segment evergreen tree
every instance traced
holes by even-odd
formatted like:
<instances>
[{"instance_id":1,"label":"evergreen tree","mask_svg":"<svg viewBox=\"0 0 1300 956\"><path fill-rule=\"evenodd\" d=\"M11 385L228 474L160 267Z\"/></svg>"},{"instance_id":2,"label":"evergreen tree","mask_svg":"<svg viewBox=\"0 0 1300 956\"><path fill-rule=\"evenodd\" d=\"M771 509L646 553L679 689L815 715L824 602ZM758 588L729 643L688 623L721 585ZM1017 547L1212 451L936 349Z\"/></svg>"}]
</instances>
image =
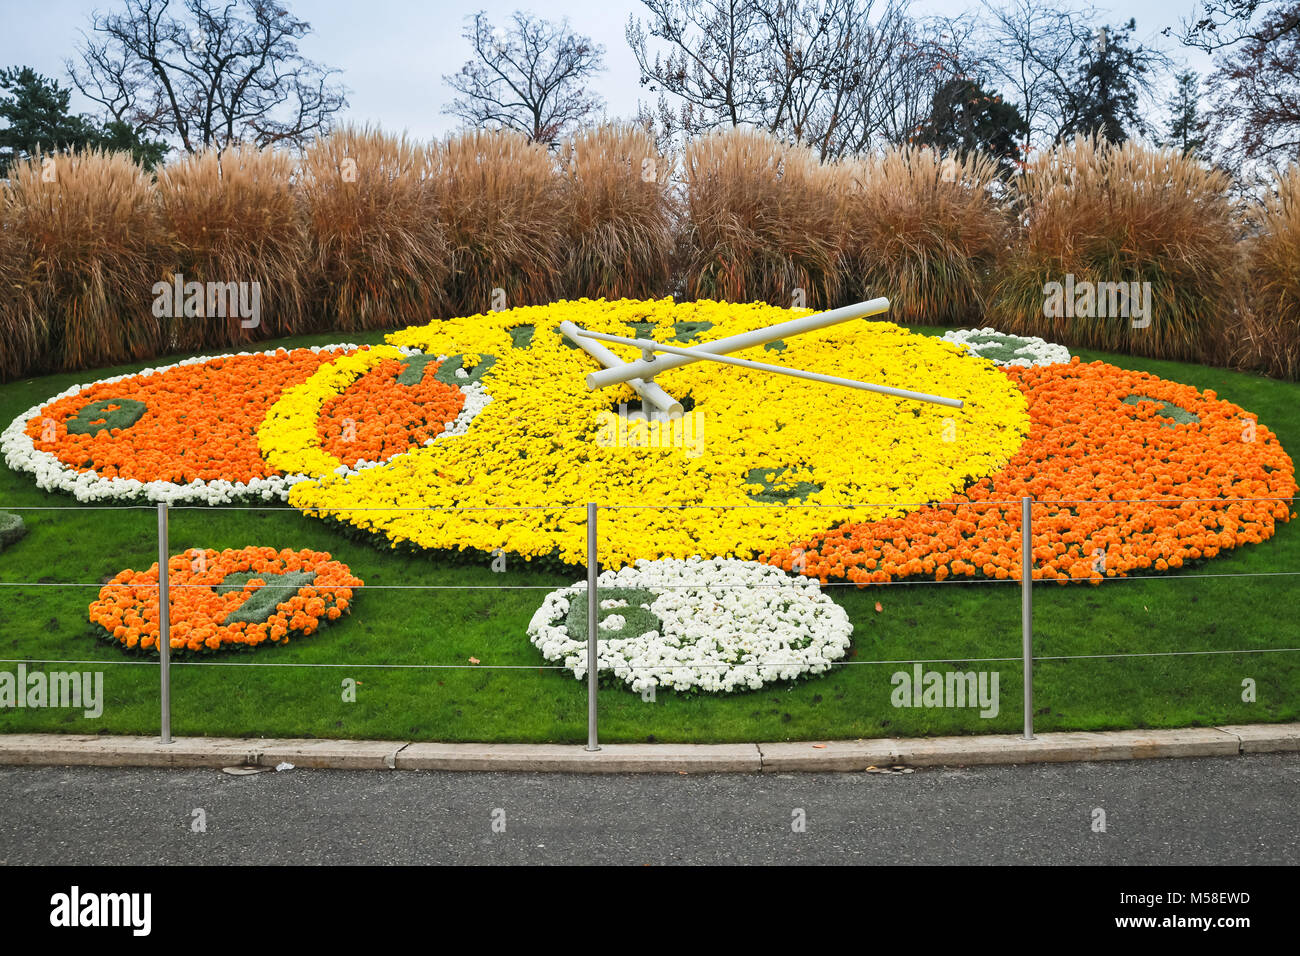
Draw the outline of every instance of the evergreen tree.
<instances>
[{"instance_id":1,"label":"evergreen tree","mask_svg":"<svg viewBox=\"0 0 1300 956\"><path fill-rule=\"evenodd\" d=\"M13 162L31 155L39 148L47 152L89 146L98 134L95 128L81 117L70 115L68 109L71 91L62 87L56 82L25 66L0 70L0 88L10 95L0 97L0 118L6 125L0 132L0 173Z\"/></svg>"},{"instance_id":2,"label":"evergreen tree","mask_svg":"<svg viewBox=\"0 0 1300 956\"><path fill-rule=\"evenodd\" d=\"M1147 87L1147 76L1155 57L1141 45L1132 46L1132 35L1136 28L1135 20L1131 19L1120 29L1103 27L1080 47L1080 61L1073 89L1066 91L1065 116L1060 138L1097 133L1112 143L1122 143L1129 138L1129 128L1144 133L1146 126L1138 107L1139 92Z\"/></svg>"},{"instance_id":3,"label":"evergreen tree","mask_svg":"<svg viewBox=\"0 0 1300 956\"><path fill-rule=\"evenodd\" d=\"M93 145L106 150L130 152L134 161L145 169L152 170L162 162L170 148L165 141L144 139L131 125L123 121L110 121L101 128Z\"/></svg>"},{"instance_id":4,"label":"evergreen tree","mask_svg":"<svg viewBox=\"0 0 1300 956\"><path fill-rule=\"evenodd\" d=\"M1028 127L1016 106L1003 100L1000 95L984 90L978 83L966 78L954 78L943 83L934 93L929 114L917 138L917 142L934 147L941 152L949 152L964 156L971 151L981 151L995 158L1003 174L1011 173L1020 159L1020 144L1028 135Z\"/></svg>"},{"instance_id":5,"label":"evergreen tree","mask_svg":"<svg viewBox=\"0 0 1300 956\"><path fill-rule=\"evenodd\" d=\"M6 124L0 131L0 176L14 162L31 156L39 150L48 153L77 149L93 148L130 152L135 162L149 169L159 165L169 148L165 142L144 140L128 123L113 121L101 127L85 117L71 114L69 110L71 90L60 86L57 82L25 66L0 70L0 88L10 95L0 97L0 120Z\"/></svg>"},{"instance_id":6,"label":"evergreen tree","mask_svg":"<svg viewBox=\"0 0 1300 956\"><path fill-rule=\"evenodd\" d=\"M1179 149L1186 155L1202 156L1208 141L1207 131L1208 121L1200 116L1198 105L1199 95L1199 83L1197 74L1191 70L1180 73L1176 78L1177 86L1169 105L1171 116L1162 145Z\"/></svg>"}]
</instances>

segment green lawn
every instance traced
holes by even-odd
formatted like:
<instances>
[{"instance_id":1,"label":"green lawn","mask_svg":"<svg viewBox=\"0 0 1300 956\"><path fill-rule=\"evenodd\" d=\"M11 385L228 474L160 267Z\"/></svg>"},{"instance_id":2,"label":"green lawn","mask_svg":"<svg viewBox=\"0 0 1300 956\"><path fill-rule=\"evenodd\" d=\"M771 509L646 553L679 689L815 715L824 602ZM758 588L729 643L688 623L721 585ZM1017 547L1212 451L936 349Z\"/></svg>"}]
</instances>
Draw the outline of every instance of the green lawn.
<instances>
[{"instance_id":1,"label":"green lawn","mask_svg":"<svg viewBox=\"0 0 1300 956\"><path fill-rule=\"evenodd\" d=\"M173 732L182 735L358 737L456 741L583 741L586 733L586 683L544 665L524 630L546 590L374 590L361 592L353 615L312 638L247 655L226 654L173 668ZM724 697L688 697L662 692L653 703L615 685L600 690L601 738L606 741L733 741L1016 732L1021 721L1020 592L1014 583L833 588L855 624L853 657L827 675L779 688ZM156 559L156 517L151 510L87 510L68 497L37 492L29 478L0 467L0 506L48 506L64 510L24 512L30 533L0 555L0 582L40 582L38 587L0 587L0 658L103 661L105 695L104 714L93 721L71 710L0 709L0 732L152 733L158 731L158 670L94 640L85 612L96 588L45 586L63 582L100 582L124 567L146 567ZM1043 585L1035 588L1035 649L1042 656L1300 647L1295 577L1194 577L1177 573L1158 580L1114 581L1100 587ZM1036 729L1046 730L1164 727L1299 719L1300 653L1138 657L1039 662L1035 674ZM171 551L197 546L220 548L262 544L330 550L371 585L561 586L581 575L511 569L510 574L395 555L345 538L291 510L239 511L176 509L171 516ZM1259 415L1293 454L1300 445L1300 386L1218 369L1083 352L1084 360L1099 359L1209 389ZM1001 688L999 716L984 720L974 710L893 708L890 676L905 666L869 662L919 659L999 671ZM1300 572L1300 526L1291 523L1268 542L1222 555L1191 573ZM0 388L0 424L70 385L132 370L124 367L14 383ZM284 340L285 345L380 340L381 335L330 334ZM465 665L473 656L481 667L406 670L376 665ZM347 677L359 682L356 703L344 703L341 687ZM1257 703L1241 701L1245 678L1257 683ZM961 665L961 658L1013 658L1000 663Z\"/></svg>"}]
</instances>

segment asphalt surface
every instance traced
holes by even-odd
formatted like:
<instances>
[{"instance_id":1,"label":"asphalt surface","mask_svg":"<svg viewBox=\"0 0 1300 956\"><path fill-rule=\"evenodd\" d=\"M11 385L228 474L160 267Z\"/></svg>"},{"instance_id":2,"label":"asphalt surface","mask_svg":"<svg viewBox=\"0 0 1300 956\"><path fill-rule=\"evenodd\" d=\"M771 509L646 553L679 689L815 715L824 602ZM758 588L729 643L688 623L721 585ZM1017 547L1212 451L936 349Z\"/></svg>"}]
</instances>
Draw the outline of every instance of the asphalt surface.
<instances>
[{"instance_id":1,"label":"asphalt surface","mask_svg":"<svg viewBox=\"0 0 1300 956\"><path fill-rule=\"evenodd\" d=\"M300 770L233 776L213 770L0 767L0 864L462 864L466 863L749 864L1300 864L1300 754L1242 757L922 770L904 774L658 775L633 776ZM1094 830L1098 809L1105 812L1105 833ZM194 832L200 809L207 832Z\"/></svg>"}]
</instances>

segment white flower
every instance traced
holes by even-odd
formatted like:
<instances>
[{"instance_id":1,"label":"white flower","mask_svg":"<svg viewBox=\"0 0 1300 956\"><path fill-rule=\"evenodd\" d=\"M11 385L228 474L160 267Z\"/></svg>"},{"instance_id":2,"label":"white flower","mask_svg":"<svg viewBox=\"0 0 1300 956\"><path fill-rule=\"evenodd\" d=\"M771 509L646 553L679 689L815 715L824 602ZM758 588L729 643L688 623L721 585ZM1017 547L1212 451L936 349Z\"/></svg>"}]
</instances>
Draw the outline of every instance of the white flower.
<instances>
[{"instance_id":1,"label":"white flower","mask_svg":"<svg viewBox=\"0 0 1300 956\"><path fill-rule=\"evenodd\" d=\"M965 345L970 353L988 359L998 365L1027 367L1055 364L1068 364L1072 356L1065 346L1047 342L1041 338L1018 336L999 332L990 327L980 329L952 330L944 333L943 340L960 346ZM998 358L993 355L1008 349L1012 350L1012 358Z\"/></svg>"},{"instance_id":2,"label":"white flower","mask_svg":"<svg viewBox=\"0 0 1300 956\"><path fill-rule=\"evenodd\" d=\"M38 487L45 490L66 492L82 502L143 500L156 503L220 505L249 500L287 500L289 488L308 477L303 475L273 475L244 482L215 479L176 483L100 476L95 470L78 471L64 463L53 453L38 449L26 430L28 424L47 405L80 392L95 384L109 384L127 379L161 374L175 368L207 362L220 356L197 356L166 365L73 386L19 415L0 434L0 452L7 466L13 470L32 474ZM466 433L475 418L492 400L481 382L459 386L465 398L461 411L445 430L427 444ZM359 461L353 469L342 465L334 471L338 476L350 476L387 462ZM312 352L351 352L360 348L354 343L311 347ZM238 355L285 353L284 348L258 353L242 352ZM408 354L421 354L411 348Z\"/></svg>"},{"instance_id":3,"label":"white flower","mask_svg":"<svg viewBox=\"0 0 1300 956\"><path fill-rule=\"evenodd\" d=\"M603 614L599 622L598 671L614 674L637 693L657 687L723 692L758 689L769 682L824 672L849 649L852 626L847 615L812 579L789 575L777 568L745 560L688 558L638 561L635 565L600 574L597 587L645 590L653 600L639 603L642 614L632 614L632 601L622 597L601 600L602 611L621 610L619 614ZM586 607L586 581L549 593L529 624L528 635L547 660L560 662L580 679L586 675L586 633L572 634L568 619L573 600ZM657 625L637 634L626 630L633 620L646 627L646 611Z\"/></svg>"}]
</instances>

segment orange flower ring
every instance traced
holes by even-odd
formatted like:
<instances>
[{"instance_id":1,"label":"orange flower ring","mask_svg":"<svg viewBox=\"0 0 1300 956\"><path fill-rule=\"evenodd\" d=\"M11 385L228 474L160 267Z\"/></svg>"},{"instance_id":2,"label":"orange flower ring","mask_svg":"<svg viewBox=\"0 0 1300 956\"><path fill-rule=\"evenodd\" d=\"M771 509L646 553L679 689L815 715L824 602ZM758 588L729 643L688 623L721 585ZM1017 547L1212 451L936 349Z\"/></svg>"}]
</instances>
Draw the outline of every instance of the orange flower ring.
<instances>
[{"instance_id":1,"label":"orange flower ring","mask_svg":"<svg viewBox=\"0 0 1300 956\"><path fill-rule=\"evenodd\" d=\"M351 611L354 590L364 583L328 553L265 547L248 547L236 550L191 549L168 558L171 605L170 646L174 651L200 653L240 647L251 650L266 643L287 644L294 637L308 636ZM145 571L124 570L103 587L89 609L90 621L100 627L102 639L128 649L157 653L159 630L158 564Z\"/></svg>"},{"instance_id":2,"label":"orange flower ring","mask_svg":"<svg viewBox=\"0 0 1300 956\"><path fill-rule=\"evenodd\" d=\"M911 578L1017 578L1021 575L1019 498L1033 497L1032 540L1035 579L1088 580L1164 571L1273 536L1278 522L1287 522L1296 488L1294 465L1274 434L1250 414L1210 392L1101 363L1081 364L1076 357L1070 364L1003 368L1023 389L1029 403L1030 435L1005 469L943 502L893 519L843 525L792 548L774 550L766 559L788 570L801 562L806 574L822 579L840 578L864 584Z\"/></svg>"},{"instance_id":3,"label":"orange flower ring","mask_svg":"<svg viewBox=\"0 0 1300 956\"><path fill-rule=\"evenodd\" d=\"M80 501L143 499L153 501L217 504L252 498L283 499L291 482L263 461L255 436L267 410L287 388L304 381L322 365L358 348L352 344L189 359L172 365L74 387L19 416L0 436L0 448L9 467L34 474L38 487L71 493Z\"/></svg>"},{"instance_id":4,"label":"orange flower ring","mask_svg":"<svg viewBox=\"0 0 1300 956\"><path fill-rule=\"evenodd\" d=\"M415 355L404 360L386 359L352 383L347 390L327 400L317 421L317 431L323 449L352 469L360 462L382 462L432 441L447 430L465 407L465 392L443 380L441 365L433 356Z\"/></svg>"}]
</instances>

